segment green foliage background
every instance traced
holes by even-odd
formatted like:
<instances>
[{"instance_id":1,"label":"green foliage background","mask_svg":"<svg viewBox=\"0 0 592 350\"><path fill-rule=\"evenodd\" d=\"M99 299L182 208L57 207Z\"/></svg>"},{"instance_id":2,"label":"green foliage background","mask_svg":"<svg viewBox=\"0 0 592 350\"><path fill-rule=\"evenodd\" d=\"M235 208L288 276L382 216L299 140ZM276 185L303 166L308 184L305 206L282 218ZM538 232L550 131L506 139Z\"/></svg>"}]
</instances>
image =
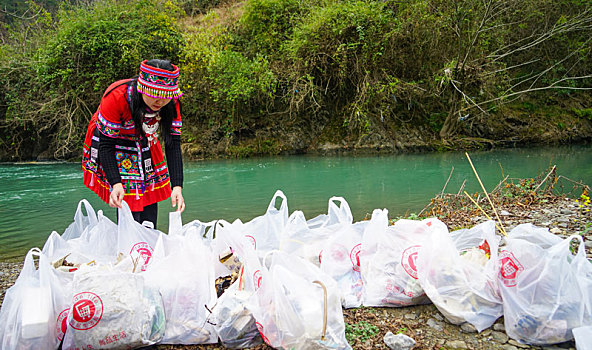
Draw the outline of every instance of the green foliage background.
<instances>
[{"instance_id":1,"label":"green foliage background","mask_svg":"<svg viewBox=\"0 0 592 350\"><path fill-rule=\"evenodd\" d=\"M579 120L588 121L592 65L592 0L493 0L486 2L475 0L319 0L110 0L26 2L27 7L10 0L3 0L15 14L27 10L31 17L2 16L0 55L0 160L29 159L39 157L66 159L79 157L84 132L105 88L113 81L134 76L142 59L165 58L180 66L182 76L185 153L195 157L228 156L303 152L325 142L340 144L368 144L391 141L414 128L435 142L460 136L495 137L483 130L508 110L542 114L547 119L555 118L557 110ZM526 102L534 106L527 111L522 108ZM565 101L576 101L566 107Z\"/></svg>"}]
</instances>

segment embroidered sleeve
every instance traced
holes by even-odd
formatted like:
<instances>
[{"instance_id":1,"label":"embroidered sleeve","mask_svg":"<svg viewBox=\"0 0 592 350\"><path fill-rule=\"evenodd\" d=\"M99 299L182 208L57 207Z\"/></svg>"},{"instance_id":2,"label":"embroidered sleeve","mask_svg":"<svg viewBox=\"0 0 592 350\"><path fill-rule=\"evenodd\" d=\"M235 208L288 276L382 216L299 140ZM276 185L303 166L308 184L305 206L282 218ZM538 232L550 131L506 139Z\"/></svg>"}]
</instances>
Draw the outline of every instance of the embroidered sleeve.
<instances>
[{"instance_id":1,"label":"embroidered sleeve","mask_svg":"<svg viewBox=\"0 0 592 350\"><path fill-rule=\"evenodd\" d=\"M173 120L171 126L171 135L180 135L181 133L182 122L181 117L180 103L177 101L175 101L176 105L176 109L177 113L175 118Z\"/></svg>"},{"instance_id":2,"label":"embroidered sleeve","mask_svg":"<svg viewBox=\"0 0 592 350\"><path fill-rule=\"evenodd\" d=\"M125 94L119 91L119 88L118 88L103 98L99 107L97 122L97 128L103 135L111 137L119 137L121 130L128 128L126 121L122 120L124 115L124 108L129 108L125 98Z\"/></svg>"}]
</instances>

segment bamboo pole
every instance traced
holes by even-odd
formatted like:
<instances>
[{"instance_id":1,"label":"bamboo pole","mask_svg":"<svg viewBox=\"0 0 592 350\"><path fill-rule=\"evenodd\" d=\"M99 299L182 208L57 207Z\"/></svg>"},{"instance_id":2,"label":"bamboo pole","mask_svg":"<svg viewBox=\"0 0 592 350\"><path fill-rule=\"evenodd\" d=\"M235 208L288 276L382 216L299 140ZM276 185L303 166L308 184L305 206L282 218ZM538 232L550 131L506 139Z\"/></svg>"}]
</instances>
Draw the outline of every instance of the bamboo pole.
<instances>
[{"instance_id":1,"label":"bamboo pole","mask_svg":"<svg viewBox=\"0 0 592 350\"><path fill-rule=\"evenodd\" d=\"M503 236L507 236L505 229L501 220L494 205L489 196L473 164L470 157L466 151L465 154L471 166L474 173L490 204L499 223L501 227L501 232L505 235Z\"/></svg>"},{"instance_id":2,"label":"bamboo pole","mask_svg":"<svg viewBox=\"0 0 592 350\"><path fill-rule=\"evenodd\" d=\"M484 210L466 191L464 191L464 193L481 211L489 220L493 220ZM496 222L496 226L500 232L504 232L498 224Z\"/></svg>"}]
</instances>

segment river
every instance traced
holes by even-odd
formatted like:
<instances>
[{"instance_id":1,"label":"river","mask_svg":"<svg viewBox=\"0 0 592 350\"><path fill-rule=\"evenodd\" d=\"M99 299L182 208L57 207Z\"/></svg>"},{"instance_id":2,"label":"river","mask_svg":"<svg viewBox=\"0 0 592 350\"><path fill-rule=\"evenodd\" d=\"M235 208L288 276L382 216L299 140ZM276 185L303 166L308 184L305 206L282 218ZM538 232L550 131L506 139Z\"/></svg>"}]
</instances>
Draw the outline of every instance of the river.
<instances>
[{"instance_id":1,"label":"river","mask_svg":"<svg viewBox=\"0 0 592 350\"><path fill-rule=\"evenodd\" d=\"M343 196L351 208L355 222L360 220L377 208L387 208L391 218L421 211L433 196L441 192L453 168L446 192L456 193L464 181L468 192L480 191L480 187L464 152L369 156L298 156L185 162L184 195L187 207L182 217L184 223L197 219L204 222L222 218L229 221L239 218L244 222L264 214L276 189L282 190L286 196L289 211L302 210L307 219L327 212L328 200L333 196ZM27 163L9 164L0 164L0 260L20 259L29 248L36 246L42 247L51 231L63 232L72 221L78 202L87 198L96 211L103 210L108 217L115 220L115 210L110 208L83 185L80 163ZM535 177L553 165L557 165L558 173L572 180L592 185L592 146L572 146L497 150L470 152L470 156L485 187L491 191L507 174L512 178ZM158 229L168 232L168 212L172 210L170 200L160 203ZM571 189L569 180L559 184Z\"/></svg>"}]
</instances>

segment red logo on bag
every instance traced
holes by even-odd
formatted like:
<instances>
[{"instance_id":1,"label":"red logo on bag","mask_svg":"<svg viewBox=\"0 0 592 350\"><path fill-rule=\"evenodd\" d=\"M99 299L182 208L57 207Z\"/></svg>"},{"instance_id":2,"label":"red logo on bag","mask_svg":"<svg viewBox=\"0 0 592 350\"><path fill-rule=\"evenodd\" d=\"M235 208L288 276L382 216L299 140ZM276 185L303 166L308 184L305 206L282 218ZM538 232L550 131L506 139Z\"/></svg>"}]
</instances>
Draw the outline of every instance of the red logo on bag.
<instances>
[{"instance_id":1,"label":"red logo on bag","mask_svg":"<svg viewBox=\"0 0 592 350\"><path fill-rule=\"evenodd\" d=\"M256 326L261 336L265 343L269 345L270 346L272 346L269 340L263 333L263 327L259 322L255 322L256 324Z\"/></svg>"},{"instance_id":2,"label":"red logo on bag","mask_svg":"<svg viewBox=\"0 0 592 350\"><path fill-rule=\"evenodd\" d=\"M139 266L141 267L141 271L146 271L147 266L150 262L153 251L153 248L146 242L139 242L134 245L130 251L130 254L133 255L134 251L140 257Z\"/></svg>"},{"instance_id":3,"label":"red logo on bag","mask_svg":"<svg viewBox=\"0 0 592 350\"><path fill-rule=\"evenodd\" d=\"M69 319L70 326L78 330L86 330L92 328L98 324L103 314L103 303L99 296L90 292L83 292L75 295L73 298L73 303L71 316Z\"/></svg>"},{"instance_id":4,"label":"red logo on bag","mask_svg":"<svg viewBox=\"0 0 592 350\"><path fill-rule=\"evenodd\" d=\"M69 312L69 308L67 308L62 311L58 316L56 322L56 330L57 338L60 342L63 338L67 329L67 317Z\"/></svg>"},{"instance_id":5,"label":"red logo on bag","mask_svg":"<svg viewBox=\"0 0 592 350\"><path fill-rule=\"evenodd\" d=\"M514 256L512 253L504 250L500 252L500 275L503 282L505 286L510 287L514 287L517 283L516 279L520 273L524 268Z\"/></svg>"},{"instance_id":6,"label":"red logo on bag","mask_svg":"<svg viewBox=\"0 0 592 350\"><path fill-rule=\"evenodd\" d=\"M360 270L360 261L359 256L361 249L361 243L355 246L354 246L350 253L350 259L352 263L353 269L354 271L359 272Z\"/></svg>"},{"instance_id":7,"label":"red logo on bag","mask_svg":"<svg viewBox=\"0 0 592 350\"><path fill-rule=\"evenodd\" d=\"M319 264L323 263L322 262L322 257L323 251L322 249L319 253L318 258Z\"/></svg>"},{"instance_id":8,"label":"red logo on bag","mask_svg":"<svg viewBox=\"0 0 592 350\"><path fill-rule=\"evenodd\" d=\"M419 245L409 246L402 254L401 264L408 275L417 280L417 275L416 260L418 255L419 249L422 247Z\"/></svg>"},{"instance_id":9,"label":"red logo on bag","mask_svg":"<svg viewBox=\"0 0 592 350\"><path fill-rule=\"evenodd\" d=\"M262 280L262 275L260 270L256 270L253 275L253 281L255 290L257 290L260 288Z\"/></svg>"},{"instance_id":10,"label":"red logo on bag","mask_svg":"<svg viewBox=\"0 0 592 350\"><path fill-rule=\"evenodd\" d=\"M256 238L255 240L254 236L250 235L245 235L245 236L250 242L253 246L253 247L255 250L257 245L256 242Z\"/></svg>"}]
</instances>

